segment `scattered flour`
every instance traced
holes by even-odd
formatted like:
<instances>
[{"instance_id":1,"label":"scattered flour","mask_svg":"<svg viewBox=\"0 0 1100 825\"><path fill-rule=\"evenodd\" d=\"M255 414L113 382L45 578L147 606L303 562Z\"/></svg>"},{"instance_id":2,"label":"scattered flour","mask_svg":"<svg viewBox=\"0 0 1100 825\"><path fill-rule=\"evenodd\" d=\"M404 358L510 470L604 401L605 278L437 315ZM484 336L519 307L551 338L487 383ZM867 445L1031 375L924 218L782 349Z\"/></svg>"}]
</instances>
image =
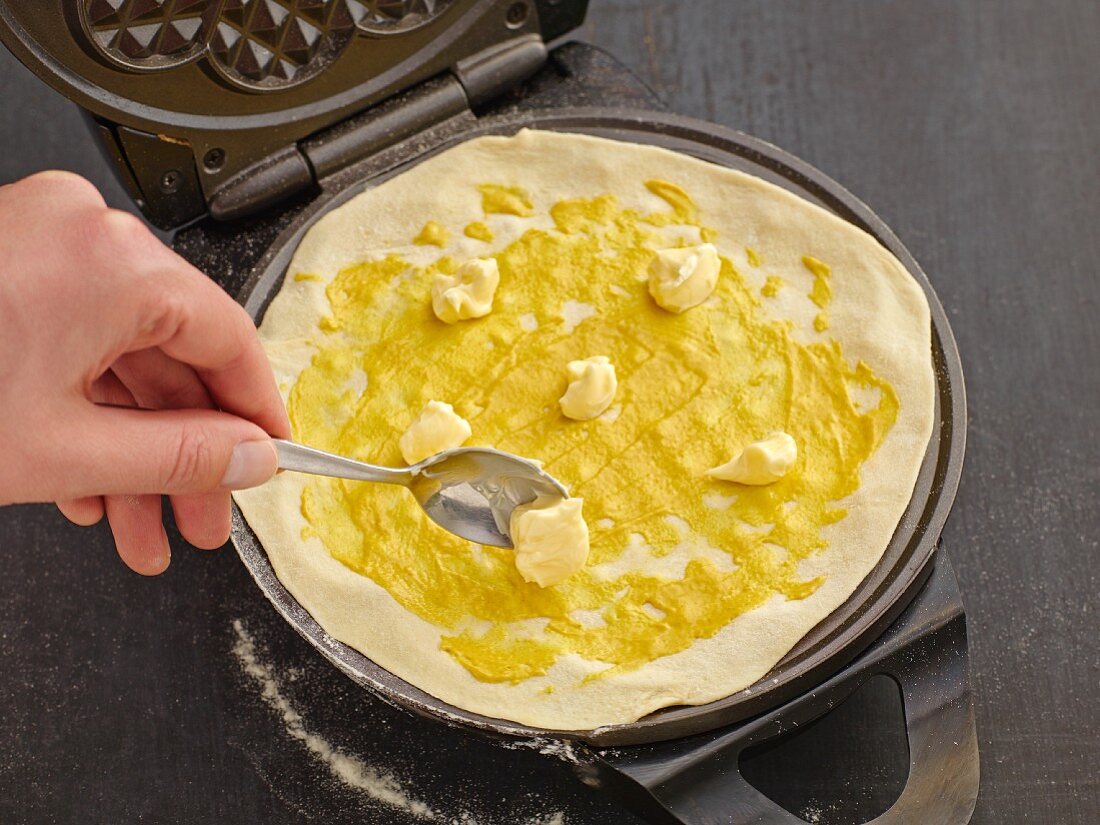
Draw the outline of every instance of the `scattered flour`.
<instances>
[{"instance_id":1,"label":"scattered flour","mask_svg":"<svg viewBox=\"0 0 1100 825\"><path fill-rule=\"evenodd\" d=\"M237 639L232 650L243 672L254 680L260 688L262 698L280 717L288 734L299 741L341 781L377 801L422 820L450 825L503 825L495 817L484 818L467 810L452 817L442 814L423 802L410 798L393 774L367 765L357 758L342 752L321 737L306 730L304 719L281 692L279 680L272 667L260 660L254 641L239 619L232 622ZM537 749L541 753L572 761L578 761L569 743L550 740L531 740L515 746ZM530 816L521 820L515 816L508 817L507 825L568 825L561 811ZM292 681L300 677L300 670L293 668L286 672L293 675Z\"/></svg>"},{"instance_id":2,"label":"scattered flour","mask_svg":"<svg viewBox=\"0 0 1100 825\"><path fill-rule=\"evenodd\" d=\"M532 738L516 740L501 746L508 749L517 750L524 749L537 751L541 754L551 756L561 760L575 764L584 764L582 757L576 753L571 742L567 740Z\"/></svg>"},{"instance_id":3,"label":"scattered flour","mask_svg":"<svg viewBox=\"0 0 1100 825\"><path fill-rule=\"evenodd\" d=\"M393 775L365 764L355 757L342 753L321 737L307 730L303 718L282 694L279 682L271 668L258 658L253 640L238 619L232 623L237 638L233 651L243 671L260 686L262 698L280 716L289 735L302 742L311 753L328 767L335 776L348 785L362 791L377 801L426 821L439 821L439 816L425 803L410 798Z\"/></svg>"}]
</instances>

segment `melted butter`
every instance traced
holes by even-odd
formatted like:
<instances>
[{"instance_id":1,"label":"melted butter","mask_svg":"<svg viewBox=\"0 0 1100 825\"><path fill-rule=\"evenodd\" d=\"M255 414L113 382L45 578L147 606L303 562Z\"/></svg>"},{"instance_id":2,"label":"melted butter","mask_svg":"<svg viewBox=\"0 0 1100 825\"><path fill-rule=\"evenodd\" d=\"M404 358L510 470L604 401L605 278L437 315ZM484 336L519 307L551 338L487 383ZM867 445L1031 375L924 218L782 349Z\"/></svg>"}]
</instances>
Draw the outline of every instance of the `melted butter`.
<instances>
[{"instance_id":1,"label":"melted butter","mask_svg":"<svg viewBox=\"0 0 1100 825\"><path fill-rule=\"evenodd\" d=\"M533 211L533 203L529 194L520 187L511 187L495 184L484 184L477 187L482 195L482 209L486 215L495 214L505 214L523 217L531 215Z\"/></svg>"},{"instance_id":2,"label":"melted butter","mask_svg":"<svg viewBox=\"0 0 1100 825\"><path fill-rule=\"evenodd\" d=\"M417 245L431 245L442 247L446 245L449 235L448 230L442 225L435 221L429 221L424 226L419 234L414 238L413 243Z\"/></svg>"},{"instance_id":3,"label":"melted butter","mask_svg":"<svg viewBox=\"0 0 1100 825\"><path fill-rule=\"evenodd\" d=\"M761 266L762 261L758 253L752 247L746 247L746 254L749 265L755 268Z\"/></svg>"},{"instance_id":4,"label":"melted butter","mask_svg":"<svg viewBox=\"0 0 1100 825\"><path fill-rule=\"evenodd\" d=\"M486 242L491 242L494 238L492 231L488 225L481 221L476 221L468 224L464 230L464 234L468 237Z\"/></svg>"},{"instance_id":5,"label":"melted butter","mask_svg":"<svg viewBox=\"0 0 1100 825\"><path fill-rule=\"evenodd\" d=\"M469 445L487 445L544 460L547 471L571 484L593 528L589 565L551 589L524 582L516 570L512 549L473 546L436 528L401 488L310 478L301 497L307 535L317 536L334 558L381 585L406 609L443 629L442 648L479 680L512 683L544 674L568 651L608 665L601 673L627 670L686 648L772 598L803 599L824 581L798 577L798 563L827 547L821 529L847 515L836 502L858 489L860 467L887 434L898 414L895 391L863 362L851 365L835 339L800 344L789 321L768 319L756 294L726 258L712 303L677 316L655 307L637 278L662 243L653 228L678 223L706 229L684 189L652 180L646 186L670 205L672 212L643 213L621 207L614 195L563 201L551 207L554 229L531 229L495 254L501 273L501 297L493 313L475 324L439 325L431 316L429 296L433 274L456 268L448 257L419 269L392 255L344 269L325 289L333 310L315 339L316 353L291 390L288 406L296 439L352 457L399 465L398 437L428 400L446 397L474 429ZM614 427L600 421L565 426L557 409L562 365L595 352L608 353L616 363L622 404ZM767 487L747 488L705 478L703 472L728 458L730 432L756 438L781 428L798 440L799 466ZM659 561L686 542L718 548L687 560L682 578L669 578L650 567L623 566L618 574L599 573L639 545ZM557 324L522 325L521 316L560 305L564 297L593 306L597 314L565 336ZM515 192L482 186L485 212L523 204ZM361 370L369 376L369 392L349 390L347 376ZM875 393L877 407L857 409L852 399ZM597 612L603 623L579 622L575 611ZM712 499L732 493L727 507L715 508ZM716 565L714 552L729 558Z\"/></svg>"}]
</instances>

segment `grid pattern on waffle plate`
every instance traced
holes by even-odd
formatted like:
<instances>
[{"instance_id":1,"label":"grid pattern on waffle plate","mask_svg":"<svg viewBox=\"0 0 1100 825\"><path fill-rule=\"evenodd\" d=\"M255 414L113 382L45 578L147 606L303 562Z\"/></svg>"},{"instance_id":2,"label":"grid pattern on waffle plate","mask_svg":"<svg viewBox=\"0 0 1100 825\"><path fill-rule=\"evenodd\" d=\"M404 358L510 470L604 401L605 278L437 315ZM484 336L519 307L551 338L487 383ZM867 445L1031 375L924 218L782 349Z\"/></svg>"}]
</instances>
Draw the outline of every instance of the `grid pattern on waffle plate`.
<instances>
[{"instance_id":1,"label":"grid pattern on waffle plate","mask_svg":"<svg viewBox=\"0 0 1100 825\"><path fill-rule=\"evenodd\" d=\"M218 0L84 0L80 7L82 23L94 46L102 53L131 68L164 69L187 62L202 53L210 27L217 12Z\"/></svg>"},{"instance_id":2,"label":"grid pattern on waffle plate","mask_svg":"<svg viewBox=\"0 0 1100 825\"><path fill-rule=\"evenodd\" d=\"M209 51L213 64L233 82L253 88L275 88L300 83L319 72L344 49L354 32L354 23L345 0L224 0L210 43Z\"/></svg>"},{"instance_id":3,"label":"grid pattern on waffle plate","mask_svg":"<svg viewBox=\"0 0 1100 825\"><path fill-rule=\"evenodd\" d=\"M82 0L79 7L82 26L93 46L110 61L138 71L170 69L200 58L206 59L232 85L256 91L276 90L299 84L318 74L341 54L356 33L379 36L405 32L425 24L443 13L455 0Z\"/></svg>"},{"instance_id":4,"label":"grid pattern on waffle plate","mask_svg":"<svg viewBox=\"0 0 1100 825\"><path fill-rule=\"evenodd\" d=\"M432 19L444 10L452 0L348 0L348 5L352 12L357 26L365 32L383 33L405 30L416 27Z\"/></svg>"}]
</instances>

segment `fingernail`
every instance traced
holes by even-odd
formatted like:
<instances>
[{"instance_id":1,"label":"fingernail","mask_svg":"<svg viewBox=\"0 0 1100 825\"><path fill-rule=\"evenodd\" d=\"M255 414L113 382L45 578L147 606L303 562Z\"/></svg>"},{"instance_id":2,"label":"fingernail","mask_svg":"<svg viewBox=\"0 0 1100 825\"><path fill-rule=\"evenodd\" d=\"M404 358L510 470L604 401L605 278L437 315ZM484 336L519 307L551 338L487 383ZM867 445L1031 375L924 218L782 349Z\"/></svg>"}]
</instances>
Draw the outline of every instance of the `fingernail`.
<instances>
[{"instance_id":1,"label":"fingernail","mask_svg":"<svg viewBox=\"0 0 1100 825\"><path fill-rule=\"evenodd\" d=\"M231 459L221 481L221 488L235 490L258 486L272 477L277 470L277 459L274 447L269 440L241 442L233 450Z\"/></svg>"}]
</instances>

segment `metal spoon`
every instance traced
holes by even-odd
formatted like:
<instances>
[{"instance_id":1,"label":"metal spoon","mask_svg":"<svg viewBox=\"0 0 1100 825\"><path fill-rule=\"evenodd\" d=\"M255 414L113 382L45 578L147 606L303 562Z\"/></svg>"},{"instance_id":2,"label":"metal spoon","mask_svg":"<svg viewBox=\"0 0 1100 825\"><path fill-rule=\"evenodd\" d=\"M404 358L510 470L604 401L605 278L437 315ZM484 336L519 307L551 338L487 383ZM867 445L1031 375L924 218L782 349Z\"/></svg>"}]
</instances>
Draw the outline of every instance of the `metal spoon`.
<instances>
[{"instance_id":1,"label":"metal spoon","mask_svg":"<svg viewBox=\"0 0 1100 825\"><path fill-rule=\"evenodd\" d=\"M512 547L509 529L511 510L540 496L569 497L564 486L529 460L490 448L460 448L439 453L409 467L393 468L372 465L285 440L274 439L280 469L355 480L397 484L407 487L430 518L445 529L461 537L478 543L504 547Z\"/></svg>"}]
</instances>

